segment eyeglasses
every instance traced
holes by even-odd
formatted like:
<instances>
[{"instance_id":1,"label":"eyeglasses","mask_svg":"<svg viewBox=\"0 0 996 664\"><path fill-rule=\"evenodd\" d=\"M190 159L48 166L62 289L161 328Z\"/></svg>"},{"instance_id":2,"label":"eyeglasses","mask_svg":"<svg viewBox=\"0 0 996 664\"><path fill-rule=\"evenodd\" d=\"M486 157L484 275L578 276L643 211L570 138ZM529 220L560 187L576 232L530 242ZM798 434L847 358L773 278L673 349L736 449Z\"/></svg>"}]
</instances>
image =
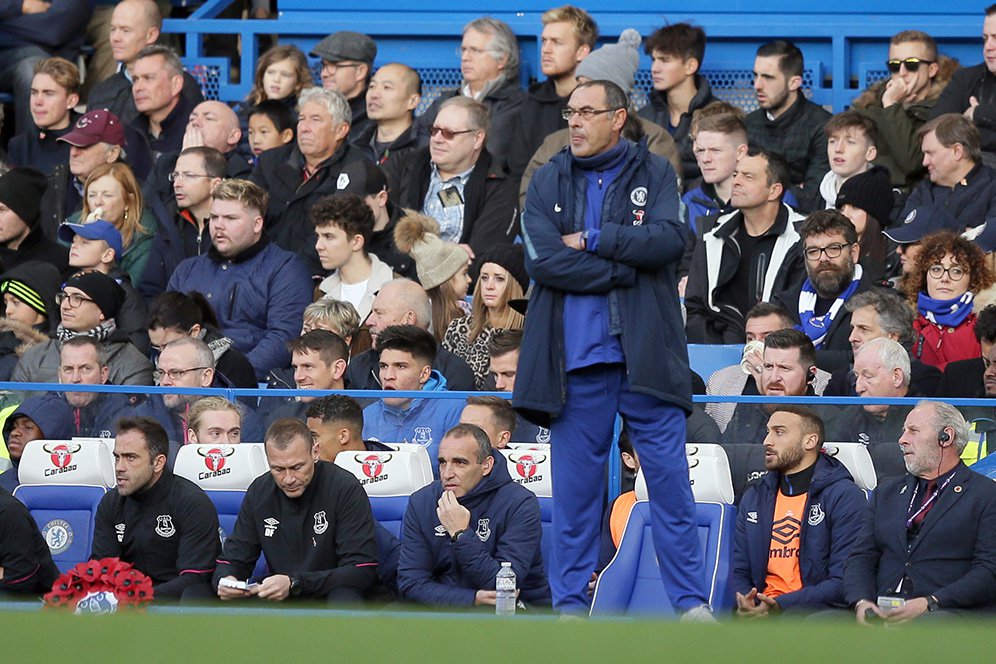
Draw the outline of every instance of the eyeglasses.
<instances>
[{"instance_id":1,"label":"eyeglasses","mask_svg":"<svg viewBox=\"0 0 996 664\"><path fill-rule=\"evenodd\" d=\"M905 66L907 71L913 73L917 72L921 64L928 65L934 64L934 61L925 60L918 58L907 58L902 60L898 59L890 59L886 61L886 66L891 73L899 73L901 66Z\"/></svg>"},{"instance_id":2,"label":"eyeglasses","mask_svg":"<svg viewBox=\"0 0 996 664\"><path fill-rule=\"evenodd\" d=\"M946 272L952 281L959 281L965 277L966 270L956 264L946 269L943 265L935 264L928 269L928 275L935 279L941 279Z\"/></svg>"},{"instance_id":3,"label":"eyeglasses","mask_svg":"<svg viewBox=\"0 0 996 664\"><path fill-rule=\"evenodd\" d=\"M190 180L200 178L209 178L213 176L205 174L199 174L188 172L171 172L168 176L168 181L173 182L180 180Z\"/></svg>"},{"instance_id":4,"label":"eyeglasses","mask_svg":"<svg viewBox=\"0 0 996 664\"><path fill-rule=\"evenodd\" d=\"M71 294L61 291L55 295L55 301L60 308L64 301L68 301L71 308L78 308L85 302L94 302L94 300L92 299L76 293Z\"/></svg>"},{"instance_id":5,"label":"eyeglasses","mask_svg":"<svg viewBox=\"0 0 996 664\"><path fill-rule=\"evenodd\" d=\"M594 116L607 113L612 113L621 109L620 108L600 109L593 109L589 108L575 109L571 107L566 107L561 110L561 115L564 120L569 121L576 114L580 115L583 120L591 120Z\"/></svg>"},{"instance_id":6,"label":"eyeglasses","mask_svg":"<svg viewBox=\"0 0 996 664\"><path fill-rule=\"evenodd\" d=\"M168 376L171 381L177 381L189 372L208 369L209 367L200 366L186 369L154 370L153 377L158 384L164 376Z\"/></svg>"},{"instance_id":7,"label":"eyeglasses","mask_svg":"<svg viewBox=\"0 0 996 664\"><path fill-rule=\"evenodd\" d=\"M455 48L455 54L460 57L466 54L476 57L489 52L487 49L482 49L474 47L466 47L460 46Z\"/></svg>"},{"instance_id":8,"label":"eyeglasses","mask_svg":"<svg viewBox=\"0 0 996 664\"><path fill-rule=\"evenodd\" d=\"M353 68L357 67L362 63L340 62L323 61L322 68L322 73L334 74L338 68Z\"/></svg>"},{"instance_id":9,"label":"eyeglasses","mask_svg":"<svg viewBox=\"0 0 996 664\"><path fill-rule=\"evenodd\" d=\"M818 261L824 252L828 258L833 259L838 258L842 253L844 248L851 246L852 243L834 243L823 247L809 247L804 250L805 257L811 261Z\"/></svg>"},{"instance_id":10,"label":"eyeglasses","mask_svg":"<svg viewBox=\"0 0 996 664\"><path fill-rule=\"evenodd\" d=\"M470 133L477 131L476 129L471 129L456 131L433 125L430 129L430 135L434 137L440 134L446 141L453 140L458 135Z\"/></svg>"}]
</instances>

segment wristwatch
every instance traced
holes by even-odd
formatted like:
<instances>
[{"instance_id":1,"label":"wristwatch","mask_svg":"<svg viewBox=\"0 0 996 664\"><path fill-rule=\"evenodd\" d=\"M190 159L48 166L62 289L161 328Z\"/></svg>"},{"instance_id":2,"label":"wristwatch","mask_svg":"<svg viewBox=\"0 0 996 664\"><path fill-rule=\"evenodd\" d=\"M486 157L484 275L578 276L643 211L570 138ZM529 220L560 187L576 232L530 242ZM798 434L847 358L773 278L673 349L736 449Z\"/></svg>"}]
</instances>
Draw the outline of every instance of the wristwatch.
<instances>
[{"instance_id":1,"label":"wristwatch","mask_svg":"<svg viewBox=\"0 0 996 664\"><path fill-rule=\"evenodd\" d=\"M927 606L927 611L931 612L935 611L939 609L939 603L936 597L932 595L926 596Z\"/></svg>"},{"instance_id":2,"label":"wristwatch","mask_svg":"<svg viewBox=\"0 0 996 664\"><path fill-rule=\"evenodd\" d=\"M589 232L590 231L586 230L581 233L580 239L581 249L586 251L589 237Z\"/></svg>"},{"instance_id":3,"label":"wristwatch","mask_svg":"<svg viewBox=\"0 0 996 664\"><path fill-rule=\"evenodd\" d=\"M459 537L465 532L466 532L466 529L462 529L457 531L451 536L451 543L457 543Z\"/></svg>"},{"instance_id":4,"label":"wristwatch","mask_svg":"<svg viewBox=\"0 0 996 664\"><path fill-rule=\"evenodd\" d=\"M289 577L290 579L290 583L289 594L292 596L298 596L301 591L301 583L300 579L297 575L293 575Z\"/></svg>"}]
</instances>

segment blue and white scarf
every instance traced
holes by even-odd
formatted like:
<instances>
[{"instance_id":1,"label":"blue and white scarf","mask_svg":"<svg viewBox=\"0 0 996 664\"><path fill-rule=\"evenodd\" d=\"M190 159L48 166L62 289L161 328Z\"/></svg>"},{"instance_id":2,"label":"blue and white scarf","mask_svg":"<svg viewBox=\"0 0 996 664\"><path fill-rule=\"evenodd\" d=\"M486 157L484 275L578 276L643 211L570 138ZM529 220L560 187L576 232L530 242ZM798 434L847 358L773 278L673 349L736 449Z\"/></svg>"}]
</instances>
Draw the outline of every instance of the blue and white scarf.
<instances>
[{"instance_id":1,"label":"blue and white scarf","mask_svg":"<svg viewBox=\"0 0 996 664\"><path fill-rule=\"evenodd\" d=\"M973 312L973 294L970 290L959 297L946 300L933 299L923 292L918 293L917 310L930 322L941 326L955 328L959 326Z\"/></svg>"},{"instance_id":2,"label":"blue and white scarf","mask_svg":"<svg viewBox=\"0 0 996 664\"><path fill-rule=\"evenodd\" d=\"M854 275L850 284L837 298L826 313L820 316L816 316L814 311L818 296L809 278L806 279L802 287L799 298L799 313L801 324L795 328L806 334L813 342L816 349L820 349L823 341L836 316L847 300L856 290L862 275L862 266L858 263L854 268Z\"/></svg>"}]
</instances>

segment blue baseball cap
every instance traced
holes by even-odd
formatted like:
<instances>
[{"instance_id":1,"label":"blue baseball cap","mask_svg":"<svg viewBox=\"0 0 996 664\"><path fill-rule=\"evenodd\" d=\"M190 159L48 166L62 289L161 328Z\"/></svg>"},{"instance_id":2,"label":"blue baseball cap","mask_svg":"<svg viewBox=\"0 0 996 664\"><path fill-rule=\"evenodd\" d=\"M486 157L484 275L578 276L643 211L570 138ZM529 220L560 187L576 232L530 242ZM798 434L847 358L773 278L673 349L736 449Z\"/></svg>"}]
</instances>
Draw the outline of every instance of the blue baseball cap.
<instances>
[{"instance_id":1,"label":"blue baseball cap","mask_svg":"<svg viewBox=\"0 0 996 664\"><path fill-rule=\"evenodd\" d=\"M119 262L123 254L122 239L121 233L111 222L104 220L96 220L91 222L80 224L64 224L59 227L58 236L61 241L71 243L75 235L79 235L87 239L105 241L115 253L115 261Z\"/></svg>"},{"instance_id":2,"label":"blue baseball cap","mask_svg":"<svg viewBox=\"0 0 996 664\"><path fill-rule=\"evenodd\" d=\"M945 230L959 232L964 229L959 227L959 223L951 213L941 206L927 205L915 208L908 213L901 225L882 231L886 236L898 244L909 244L919 242L928 235Z\"/></svg>"}]
</instances>

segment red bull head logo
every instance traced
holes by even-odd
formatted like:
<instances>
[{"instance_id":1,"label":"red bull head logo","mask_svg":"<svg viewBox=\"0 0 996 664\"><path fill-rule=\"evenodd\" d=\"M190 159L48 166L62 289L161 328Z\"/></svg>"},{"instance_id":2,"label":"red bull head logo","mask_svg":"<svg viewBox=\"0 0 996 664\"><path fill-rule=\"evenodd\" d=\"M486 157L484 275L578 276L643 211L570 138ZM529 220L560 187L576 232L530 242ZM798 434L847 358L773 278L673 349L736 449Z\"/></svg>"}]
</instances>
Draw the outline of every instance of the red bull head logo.
<instances>
[{"instance_id":1,"label":"red bull head logo","mask_svg":"<svg viewBox=\"0 0 996 664\"><path fill-rule=\"evenodd\" d=\"M199 479L204 479L230 473L231 469L226 467L226 458L232 456L235 451L233 447L215 447L203 446L197 448L198 454L204 457L204 463L209 472L201 473L198 476Z\"/></svg>"},{"instance_id":2,"label":"red bull head logo","mask_svg":"<svg viewBox=\"0 0 996 664\"><path fill-rule=\"evenodd\" d=\"M392 455L388 454L369 454L367 455L356 455L355 460L360 463L363 474L366 479L360 478L361 485L369 484L386 480L388 478L388 474L384 472L384 465L390 462Z\"/></svg>"},{"instance_id":3,"label":"red bull head logo","mask_svg":"<svg viewBox=\"0 0 996 664\"><path fill-rule=\"evenodd\" d=\"M54 468L45 470L45 476L49 476L72 471L77 469L77 465L73 463L73 457L81 448L80 444L62 443L48 444L43 447L44 451L50 454L50 458Z\"/></svg>"},{"instance_id":4,"label":"red bull head logo","mask_svg":"<svg viewBox=\"0 0 996 664\"><path fill-rule=\"evenodd\" d=\"M543 479L543 475L538 475L539 469L539 465L546 461L546 455L531 452L524 454L509 457L515 465L516 472L519 477L516 482L522 484L540 481Z\"/></svg>"}]
</instances>

